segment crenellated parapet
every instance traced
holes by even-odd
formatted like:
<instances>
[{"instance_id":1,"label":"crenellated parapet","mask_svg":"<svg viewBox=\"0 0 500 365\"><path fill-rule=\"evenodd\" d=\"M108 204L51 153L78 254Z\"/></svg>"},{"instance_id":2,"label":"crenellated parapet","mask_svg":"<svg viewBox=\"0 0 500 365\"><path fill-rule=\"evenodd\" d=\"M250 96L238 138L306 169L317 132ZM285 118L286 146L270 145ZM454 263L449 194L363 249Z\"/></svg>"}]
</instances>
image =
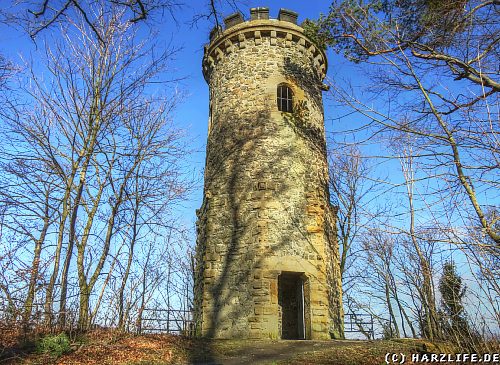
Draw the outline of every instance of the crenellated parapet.
<instances>
[{"instance_id":1,"label":"crenellated parapet","mask_svg":"<svg viewBox=\"0 0 500 365\"><path fill-rule=\"evenodd\" d=\"M240 13L236 13L225 18L225 29L215 27L210 34L210 43L206 45L202 64L205 80L209 82L211 73L218 63L231 54L245 48L257 46L266 43L272 46L287 48L296 47L299 52L307 56L317 71L320 81L325 78L327 70L327 59L324 51L316 46L304 33L304 29L296 24L297 18L297 13L281 8L277 19L269 19L269 8L254 8L250 10L251 16L250 20L244 21Z\"/></svg>"},{"instance_id":2,"label":"crenellated parapet","mask_svg":"<svg viewBox=\"0 0 500 365\"><path fill-rule=\"evenodd\" d=\"M202 65L204 75L209 87L208 126L203 202L197 213L197 239L194 282L194 318L197 334L211 338L327 339L331 336L342 337L342 294L338 246L335 232L336 214L330 205L322 92L328 88L323 83L327 68L326 55L316 47L297 23L297 13L281 8L277 19L269 19L268 8L252 8L247 22L239 12L228 17L224 20L225 28L215 28L210 35L210 42L206 47Z\"/></svg>"}]
</instances>

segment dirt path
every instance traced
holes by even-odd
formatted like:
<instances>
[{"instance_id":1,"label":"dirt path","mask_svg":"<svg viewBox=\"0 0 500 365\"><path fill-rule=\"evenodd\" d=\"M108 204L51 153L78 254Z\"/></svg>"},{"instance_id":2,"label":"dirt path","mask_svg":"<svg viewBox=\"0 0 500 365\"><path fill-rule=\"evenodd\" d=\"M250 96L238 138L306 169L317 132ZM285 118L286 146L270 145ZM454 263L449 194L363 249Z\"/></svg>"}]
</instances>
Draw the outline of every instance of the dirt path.
<instances>
[{"instance_id":1,"label":"dirt path","mask_svg":"<svg viewBox=\"0 0 500 365\"><path fill-rule=\"evenodd\" d=\"M248 341L248 343L242 346L240 341L233 349L234 341L219 341L211 351L209 348L204 349L206 358L202 360L194 359L190 364L197 365L234 365L249 364L268 365L278 361L291 359L297 355L309 352L322 351L329 349L335 346L348 346L355 343L351 341L305 341L295 340L277 341Z\"/></svg>"}]
</instances>

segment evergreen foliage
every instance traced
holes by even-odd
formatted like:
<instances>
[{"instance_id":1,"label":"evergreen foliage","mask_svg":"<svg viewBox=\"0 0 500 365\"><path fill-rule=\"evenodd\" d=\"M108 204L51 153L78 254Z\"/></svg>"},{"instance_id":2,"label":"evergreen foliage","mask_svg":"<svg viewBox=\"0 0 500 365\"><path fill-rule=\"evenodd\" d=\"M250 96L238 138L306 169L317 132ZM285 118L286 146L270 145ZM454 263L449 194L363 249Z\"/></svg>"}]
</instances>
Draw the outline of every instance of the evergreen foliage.
<instances>
[{"instance_id":1,"label":"evergreen foliage","mask_svg":"<svg viewBox=\"0 0 500 365\"><path fill-rule=\"evenodd\" d=\"M40 339L36 344L36 349L38 353L46 353L56 357L60 356L71 351L70 342L68 337L65 333L61 333L57 335L48 335Z\"/></svg>"},{"instance_id":2,"label":"evergreen foliage","mask_svg":"<svg viewBox=\"0 0 500 365\"><path fill-rule=\"evenodd\" d=\"M475 338L468 324L465 313L463 302L467 288L463 285L461 278L456 271L455 262L449 261L443 265L443 273L439 283L439 290L442 298L441 303L442 310L441 315L443 329L446 339L450 340L462 346L467 346L471 339Z\"/></svg>"}]
</instances>

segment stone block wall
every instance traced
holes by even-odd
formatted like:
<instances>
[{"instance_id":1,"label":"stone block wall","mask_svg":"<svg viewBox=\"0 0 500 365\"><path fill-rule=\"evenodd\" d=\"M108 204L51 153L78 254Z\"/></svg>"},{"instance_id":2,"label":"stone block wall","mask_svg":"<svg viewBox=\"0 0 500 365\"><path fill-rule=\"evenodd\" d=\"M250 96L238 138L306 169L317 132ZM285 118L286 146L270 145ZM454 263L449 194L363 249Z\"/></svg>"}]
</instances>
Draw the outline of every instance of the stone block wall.
<instances>
[{"instance_id":1,"label":"stone block wall","mask_svg":"<svg viewBox=\"0 0 500 365\"><path fill-rule=\"evenodd\" d=\"M338 248L335 232L335 212L329 204L328 175L321 89L326 70L326 56L304 36L302 28L288 21L261 19L253 14L254 20L236 24L221 32L212 32L211 43L205 48L203 71L210 88L209 121L203 204L198 211L195 286L195 317L199 335L220 338L281 338L281 309L278 300L278 277L283 273L301 274L304 296L304 323L306 338L329 338L329 333L341 333L342 310ZM294 92L294 108L292 113L279 112L277 105L276 93L278 84L287 84Z\"/></svg>"}]
</instances>

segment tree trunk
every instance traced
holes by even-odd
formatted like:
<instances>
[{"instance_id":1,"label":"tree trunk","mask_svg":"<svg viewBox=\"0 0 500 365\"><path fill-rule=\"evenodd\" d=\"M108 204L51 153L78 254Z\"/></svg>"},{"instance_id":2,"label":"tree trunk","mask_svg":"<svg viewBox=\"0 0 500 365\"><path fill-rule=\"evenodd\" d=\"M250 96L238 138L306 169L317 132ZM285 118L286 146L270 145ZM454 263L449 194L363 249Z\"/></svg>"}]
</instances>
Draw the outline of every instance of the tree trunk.
<instances>
[{"instance_id":1,"label":"tree trunk","mask_svg":"<svg viewBox=\"0 0 500 365\"><path fill-rule=\"evenodd\" d=\"M54 289L55 285L59 272L59 268L61 257L63 243L64 233L65 226L69 211L68 205L68 201L70 194L70 186L67 186L65 192L62 202L62 211L58 229L58 234L56 251L53 270L49 283L46 290L46 295L44 308L45 314L45 324L47 328L51 328L53 320L53 301ZM71 185L73 180L71 179Z\"/></svg>"},{"instance_id":2,"label":"tree trunk","mask_svg":"<svg viewBox=\"0 0 500 365\"><path fill-rule=\"evenodd\" d=\"M394 287L393 295L398 307L400 314L402 322L402 326L405 338L406 336L407 338L405 329L404 324L405 320L409 326L412 333L412 338L417 338L417 334L413 325L401 302L397 293L397 289Z\"/></svg>"},{"instance_id":3,"label":"tree trunk","mask_svg":"<svg viewBox=\"0 0 500 365\"><path fill-rule=\"evenodd\" d=\"M86 288L82 290L80 287L80 298L79 302L80 304L78 322L78 329L81 331L87 331L89 328L89 321L90 299L90 291Z\"/></svg>"},{"instance_id":4,"label":"tree trunk","mask_svg":"<svg viewBox=\"0 0 500 365\"><path fill-rule=\"evenodd\" d=\"M49 226L49 217L48 192L47 192L45 209L44 224L39 237L35 243L34 255L32 263L27 297L24 304L23 316L22 320L23 324L23 327L27 330L32 312L32 310L35 294L35 290L39 274L39 267L42 248Z\"/></svg>"},{"instance_id":5,"label":"tree trunk","mask_svg":"<svg viewBox=\"0 0 500 365\"><path fill-rule=\"evenodd\" d=\"M68 246L65 260L62 273L61 282L60 304L59 313L59 325L63 330L66 326L66 310L67 288L67 282L71 260L74 246L76 231L76 223L80 201L82 195L84 183L85 176L83 172L82 172L80 181L76 197L74 202L73 209L71 216L69 236Z\"/></svg>"},{"instance_id":6,"label":"tree trunk","mask_svg":"<svg viewBox=\"0 0 500 365\"><path fill-rule=\"evenodd\" d=\"M390 328L391 334L391 338L400 338L399 328L394 313L391 302L389 284L389 279L387 275L385 277L385 297L389 314L390 315L391 323ZM393 335L392 331L392 327L394 326L395 333Z\"/></svg>"},{"instance_id":7,"label":"tree trunk","mask_svg":"<svg viewBox=\"0 0 500 365\"><path fill-rule=\"evenodd\" d=\"M140 205L138 187L137 183L138 175L136 175L136 194L135 205L133 213L132 234L130 245L130 249L125 272L123 276L119 292L118 307L119 305L118 312L119 320L118 327L120 330L124 330L125 322L124 298L124 294L130 271L134 254L135 243L136 243L138 232L137 222L139 213L139 203Z\"/></svg>"}]
</instances>

